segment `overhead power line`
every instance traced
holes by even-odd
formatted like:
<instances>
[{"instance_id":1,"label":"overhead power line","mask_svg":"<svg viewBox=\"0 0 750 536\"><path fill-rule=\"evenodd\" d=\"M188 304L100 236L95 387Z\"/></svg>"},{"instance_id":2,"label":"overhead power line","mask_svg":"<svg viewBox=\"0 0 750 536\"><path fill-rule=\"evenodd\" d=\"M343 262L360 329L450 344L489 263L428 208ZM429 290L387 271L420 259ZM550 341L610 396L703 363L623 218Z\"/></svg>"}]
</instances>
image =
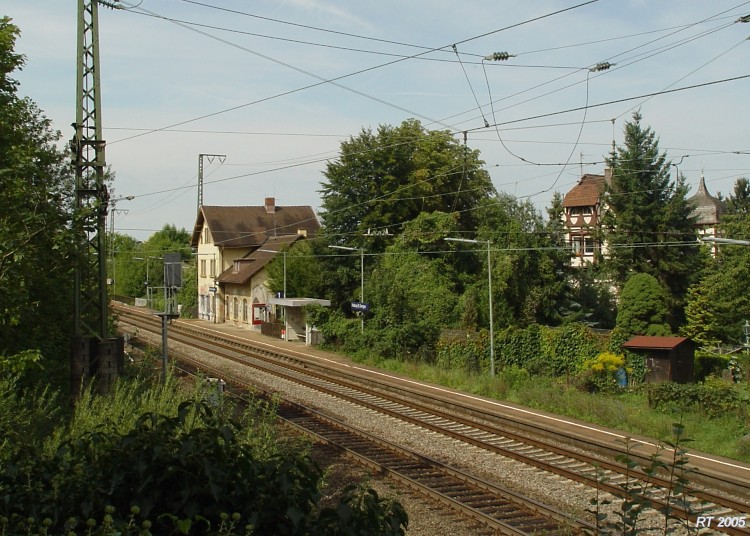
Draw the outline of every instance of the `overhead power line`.
<instances>
[{"instance_id":1,"label":"overhead power line","mask_svg":"<svg viewBox=\"0 0 750 536\"><path fill-rule=\"evenodd\" d=\"M256 104L292 94L326 84L330 84L393 108L453 130L453 127L413 111L340 84L338 81L360 74L382 68L411 59L418 58L447 48L528 24L598 2L600 0L588 0L588 1L516 23L472 37L457 41L453 44L437 47L412 55L336 77L330 78L323 77L260 53L235 44L208 33L190 27L184 24L172 21L168 18L149 11L141 7L137 9L174 23L182 27L223 43L315 78L319 80L319 82L239 105L186 120L151 131L109 142L109 145L148 135L152 133L241 109Z\"/></svg>"},{"instance_id":2,"label":"overhead power line","mask_svg":"<svg viewBox=\"0 0 750 536\"><path fill-rule=\"evenodd\" d=\"M518 119L510 120L490 125L490 127L500 126L538 119L548 117L594 108L655 96L668 94L720 84L750 78L750 74L737 76L713 81L654 92L631 97L627 97L581 107L571 108L555 112L540 114ZM477 127L467 130L471 132L483 130L488 127Z\"/></svg>"}]
</instances>

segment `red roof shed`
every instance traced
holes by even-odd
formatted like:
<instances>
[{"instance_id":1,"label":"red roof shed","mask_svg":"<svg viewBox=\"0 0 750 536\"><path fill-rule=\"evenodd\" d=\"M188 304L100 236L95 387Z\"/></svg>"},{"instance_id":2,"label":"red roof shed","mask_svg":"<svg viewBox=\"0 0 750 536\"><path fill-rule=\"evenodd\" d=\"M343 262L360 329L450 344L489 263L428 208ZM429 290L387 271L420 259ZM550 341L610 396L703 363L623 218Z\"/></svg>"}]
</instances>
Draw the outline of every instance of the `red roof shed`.
<instances>
[{"instance_id":1,"label":"red roof shed","mask_svg":"<svg viewBox=\"0 0 750 536\"><path fill-rule=\"evenodd\" d=\"M644 356L646 363L646 383L657 383L665 381L671 381L681 383L687 383L693 380L694 358L695 345L691 339L683 337L665 336L634 336L622 345L622 347Z\"/></svg>"}]
</instances>

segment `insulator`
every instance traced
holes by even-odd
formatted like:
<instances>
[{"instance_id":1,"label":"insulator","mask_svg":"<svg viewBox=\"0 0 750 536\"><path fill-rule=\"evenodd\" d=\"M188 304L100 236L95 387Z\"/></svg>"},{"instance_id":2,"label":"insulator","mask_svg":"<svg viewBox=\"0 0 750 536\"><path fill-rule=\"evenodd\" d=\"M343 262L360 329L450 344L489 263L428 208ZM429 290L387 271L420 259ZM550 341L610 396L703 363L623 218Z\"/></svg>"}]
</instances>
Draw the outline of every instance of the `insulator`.
<instances>
[{"instance_id":1,"label":"insulator","mask_svg":"<svg viewBox=\"0 0 750 536\"><path fill-rule=\"evenodd\" d=\"M496 52L484 57L485 60L494 61L505 61L512 57L516 56L507 52Z\"/></svg>"},{"instance_id":2,"label":"insulator","mask_svg":"<svg viewBox=\"0 0 750 536\"><path fill-rule=\"evenodd\" d=\"M615 65L608 62L600 62L590 69L591 72L595 72L604 71L609 69L613 66Z\"/></svg>"}]
</instances>

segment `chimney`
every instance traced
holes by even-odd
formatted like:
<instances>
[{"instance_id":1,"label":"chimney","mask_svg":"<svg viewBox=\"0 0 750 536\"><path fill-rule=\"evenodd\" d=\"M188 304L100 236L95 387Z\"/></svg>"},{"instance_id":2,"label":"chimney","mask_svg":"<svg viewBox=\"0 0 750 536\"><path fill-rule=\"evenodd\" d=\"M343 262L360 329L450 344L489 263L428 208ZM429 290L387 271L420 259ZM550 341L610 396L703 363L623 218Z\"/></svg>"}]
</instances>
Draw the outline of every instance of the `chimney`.
<instances>
[{"instance_id":1,"label":"chimney","mask_svg":"<svg viewBox=\"0 0 750 536\"><path fill-rule=\"evenodd\" d=\"M275 204L275 198L273 197L266 197L265 200L265 209L267 213L271 214L275 213L276 209Z\"/></svg>"}]
</instances>

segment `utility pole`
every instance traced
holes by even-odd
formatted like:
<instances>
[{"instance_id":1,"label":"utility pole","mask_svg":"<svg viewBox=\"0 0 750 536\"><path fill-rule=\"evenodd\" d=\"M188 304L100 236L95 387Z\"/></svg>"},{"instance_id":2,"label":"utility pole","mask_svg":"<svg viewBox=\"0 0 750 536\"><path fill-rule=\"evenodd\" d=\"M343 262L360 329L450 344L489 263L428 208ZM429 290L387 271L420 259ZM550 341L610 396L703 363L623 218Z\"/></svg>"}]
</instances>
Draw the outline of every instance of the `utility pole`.
<instances>
[{"instance_id":1,"label":"utility pole","mask_svg":"<svg viewBox=\"0 0 750 536\"><path fill-rule=\"evenodd\" d=\"M118 201L125 200L132 200L136 197L132 196L127 196L114 198L110 197L109 202L111 208L110 213L109 244L109 261L111 265L112 281L111 280L112 293L111 291L112 296L117 296L117 284L116 269L115 246L114 242L115 236L115 214L128 214L128 209L117 209L116 206ZM112 194L114 194L114 190L113 188Z\"/></svg>"},{"instance_id":2,"label":"utility pole","mask_svg":"<svg viewBox=\"0 0 750 536\"><path fill-rule=\"evenodd\" d=\"M107 313L108 307L106 277L106 221L109 197L104 181L105 163L105 143L102 138L98 34L98 0L78 0L76 121L73 125L75 132L70 144L75 172L75 199L74 228L77 234L74 310L74 333L71 358L71 385L73 396L77 396L95 373L100 377L99 390L106 391L114 380L122 364L123 350L122 338L108 338Z\"/></svg>"},{"instance_id":3,"label":"utility pole","mask_svg":"<svg viewBox=\"0 0 750 536\"><path fill-rule=\"evenodd\" d=\"M208 159L209 163L213 162L213 158L218 158L219 162L223 164L226 158L226 155L210 154L199 154L198 169L198 194L197 209L199 213L201 208L203 204L203 170L204 166L203 161L204 157Z\"/></svg>"}]
</instances>

